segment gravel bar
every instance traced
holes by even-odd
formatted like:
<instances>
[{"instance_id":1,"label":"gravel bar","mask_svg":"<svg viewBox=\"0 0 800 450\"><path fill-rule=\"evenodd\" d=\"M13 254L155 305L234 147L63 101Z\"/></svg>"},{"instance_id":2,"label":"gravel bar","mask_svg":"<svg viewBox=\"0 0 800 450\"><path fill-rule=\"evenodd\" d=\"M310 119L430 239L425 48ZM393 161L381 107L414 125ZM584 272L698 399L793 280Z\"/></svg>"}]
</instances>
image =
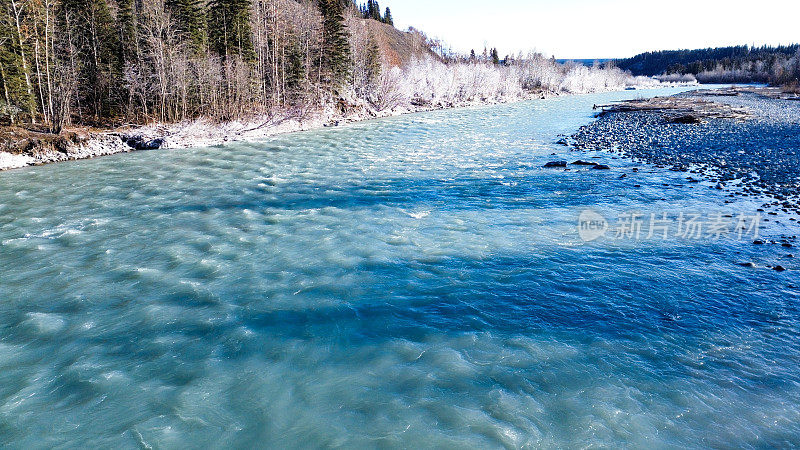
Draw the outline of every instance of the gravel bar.
<instances>
[{"instance_id":1,"label":"gravel bar","mask_svg":"<svg viewBox=\"0 0 800 450\"><path fill-rule=\"evenodd\" d=\"M733 88L715 92L707 90L694 91L673 96L675 102L681 104L681 109L636 109L628 106L613 107L599 114L597 120L579 129L572 137L572 144L578 150L603 150L617 153L659 166L687 172L687 181L707 180L717 183L717 187L723 189L731 188L737 196L765 196L765 206L791 213L800 213L800 100L773 98L752 88L740 89ZM720 117L702 113L709 100L720 105L725 105L748 113L746 118ZM686 101L697 103L697 111L686 111ZM693 114L698 120L674 120L677 113L683 118Z\"/></svg>"}]
</instances>

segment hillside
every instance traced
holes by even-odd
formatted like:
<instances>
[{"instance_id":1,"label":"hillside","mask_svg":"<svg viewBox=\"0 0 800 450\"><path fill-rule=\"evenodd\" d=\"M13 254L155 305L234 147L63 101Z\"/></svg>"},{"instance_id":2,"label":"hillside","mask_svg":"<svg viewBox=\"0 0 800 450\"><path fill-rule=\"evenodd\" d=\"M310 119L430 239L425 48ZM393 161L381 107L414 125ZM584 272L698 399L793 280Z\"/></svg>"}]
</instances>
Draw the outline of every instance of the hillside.
<instances>
[{"instance_id":1,"label":"hillside","mask_svg":"<svg viewBox=\"0 0 800 450\"><path fill-rule=\"evenodd\" d=\"M420 59L429 56L436 57L435 53L431 51L430 47L424 34L417 31L400 31L393 26L370 19L359 19L360 24L375 38L379 46L383 58L386 63L391 66L398 67L406 65L414 58Z\"/></svg>"}]
</instances>

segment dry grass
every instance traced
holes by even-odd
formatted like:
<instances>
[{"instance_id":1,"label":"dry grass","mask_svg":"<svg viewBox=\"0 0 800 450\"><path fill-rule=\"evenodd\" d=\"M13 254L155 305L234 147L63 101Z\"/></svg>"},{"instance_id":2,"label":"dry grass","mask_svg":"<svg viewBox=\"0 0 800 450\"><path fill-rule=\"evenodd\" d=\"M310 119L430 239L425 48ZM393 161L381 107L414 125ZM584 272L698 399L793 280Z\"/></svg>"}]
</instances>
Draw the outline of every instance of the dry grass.
<instances>
[{"instance_id":1,"label":"dry grass","mask_svg":"<svg viewBox=\"0 0 800 450\"><path fill-rule=\"evenodd\" d=\"M369 31L375 38L387 63L393 66L401 67L407 64L413 59L420 59L433 54L425 41L425 37L418 33L401 31L390 25L373 20L363 20Z\"/></svg>"}]
</instances>

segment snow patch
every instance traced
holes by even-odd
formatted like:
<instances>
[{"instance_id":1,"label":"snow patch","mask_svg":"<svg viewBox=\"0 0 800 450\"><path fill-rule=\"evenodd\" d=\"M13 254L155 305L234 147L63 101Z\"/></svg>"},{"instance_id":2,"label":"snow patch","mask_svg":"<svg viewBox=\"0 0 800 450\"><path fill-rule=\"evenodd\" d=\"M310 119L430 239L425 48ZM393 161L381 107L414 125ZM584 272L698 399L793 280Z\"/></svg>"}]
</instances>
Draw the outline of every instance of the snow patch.
<instances>
[{"instance_id":1,"label":"snow patch","mask_svg":"<svg viewBox=\"0 0 800 450\"><path fill-rule=\"evenodd\" d=\"M34 164L36 160L30 156L14 154L6 152L0 152L0 170L4 170L8 169L19 168Z\"/></svg>"}]
</instances>

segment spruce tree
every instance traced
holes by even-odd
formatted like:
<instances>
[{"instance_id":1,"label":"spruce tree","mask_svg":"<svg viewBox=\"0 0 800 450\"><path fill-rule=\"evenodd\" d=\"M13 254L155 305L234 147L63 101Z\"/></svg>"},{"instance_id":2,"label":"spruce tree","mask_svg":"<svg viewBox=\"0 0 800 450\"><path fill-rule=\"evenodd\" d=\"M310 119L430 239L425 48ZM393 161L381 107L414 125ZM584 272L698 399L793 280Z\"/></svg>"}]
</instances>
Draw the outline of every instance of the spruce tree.
<instances>
[{"instance_id":1,"label":"spruce tree","mask_svg":"<svg viewBox=\"0 0 800 450\"><path fill-rule=\"evenodd\" d=\"M393 20L390 9L389 7L386 7L384 16L383 21L385 23L389 25L394 25Z\"/></svg>"},{"instance_id":2,"label":"spruce tree","mask_svg":"<svg viewBox=\"0 0 800 450\"><path fill-rule=\"evenodd\" d=\"M0 89L2 89L0 104L0 118L15 123L19 114L24 111L29 113L34 110L35 98L29 94L26 88L25 75L22 62L22 48L20 48L16 30L10 20L0 20L0 68ZM0 13L11 14L5 1L0 1L3 9Z\"/></svg>"},{"instance_id":3,"label":"spruce tree","mask_svg":"<svg viewBox=\"0 0 800 450\"><path fill-rule=\"evenodd\" d=\"M135 4L136 0L119 0L118 5L117 26L119 33L119 40L120 60L124 63L136 63L138 55L137 34L137 15L135 9Z\"/></svg>"},{"instance_id":4,"label":"spruce tree","mask_svg":"<svg viewBox=\"0 0 800 450\"><path fill-rule=\"evenodd\" d=\"M287 90L292 97L296 97L303 91L303 80L305 79L306 73L304 62L304 53L299 39L295 36L291 36L289 45L287 50L286 61L286 86Z\"/></svg>"},{"instance_id":5,"label":"spruce tree","mask_svg":"<svg viewBox=\"0 0 800 450\"><path fill-rule=\"evenodd\" d=\"M368 0L367 4L367 8L368 12L367 18L372 19L379 21L383 21L381 19L380 8L379 4L377 0Z\"/></svg>"},{"instance_id":6,"label":"spruce tree","mask_svg":"<svg viewBox=\"0 0 800 450\"><path fill-rule=\"evenodd\" d=\"M323 64L328 76L328 80L332 86L338 87L346 80L351 72L351 52L348 39L348 33L344 21L342 3L338 0L318 0L318 5L323 17Z\"/></svg>"},{"instance_id":7,"label":"spruce tree","mask_svg":"<svg viewBox=\"0 0 800 450\"><path fill-rule=\"evenodd\" d=\"M180 34L192 44L195 48L199 48L204 44L205 38L205 26L206 22L203 13L203 5L197 0L165 0L165 6L177 28ZM248 9L247 17L249 21L249 5L247 5Z\"/></svg>"},{"instance_id":8,"label":"spruce tree","mask_svg":"<svg viewBox=\"0 0 800 450\"><path fill-rule=\"evenodd\" d=\"M381 61L380 48L377 41L374 36L370 34L366 51L365 60L366 77L369 84L374 86L378 82L381 70Z\"/></svg>"},{"instance_id":9,"label":"spruce tree","mask_svg":"<svg viewBox=\"0 0 800 450\"><path fill-rule=\"evenodd\" d=\"M209 5L208 22L209 47L218 54L224 57L232 55L239 55L247 60L251 60L254 56L251 34L250 21L250 0L212 0Z\"/></svg>"},{"instance_id":10,"label":"spruce tree","mask_svg":"<svg viewBox=\"0 0 800 450\"><path fill-rule=\"evenodd\" d=\"M498 52L496 48L491 49L491 53L492 63L496 65L499 65L500 63Z\"/></svg>"}]
</instances>

